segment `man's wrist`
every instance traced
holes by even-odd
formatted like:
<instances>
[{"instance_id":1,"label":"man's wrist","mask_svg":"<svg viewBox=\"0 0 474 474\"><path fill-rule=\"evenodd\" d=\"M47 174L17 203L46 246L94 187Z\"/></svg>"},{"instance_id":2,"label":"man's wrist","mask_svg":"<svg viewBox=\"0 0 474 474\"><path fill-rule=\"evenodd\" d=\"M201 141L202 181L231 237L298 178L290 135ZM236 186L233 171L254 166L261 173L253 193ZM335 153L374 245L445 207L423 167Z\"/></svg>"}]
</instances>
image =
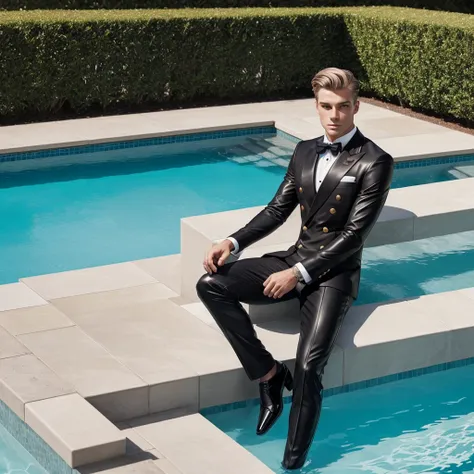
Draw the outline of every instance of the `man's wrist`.
<instances>
[{"instance_id":1,"label":"man's wrist","mask_svg":"<svg viewBox=\"0 0 474 474\"><path fill-rule=\"evenodd\" d=\"M234 255L238 254L240 249L239 245L237 241L237 240L230 236L225 239L231 242L232 244L231 249L231 253Z\"/></svg>"},{"instance_id":2,"label":"man's wrist","mask_svg":"<svg viewBox=\"0 0 474 474\"><path fill-rule=\"evenodd\" d=\"M231 251L234 250L235 247L233 242L231 240L227 239L225 239L226 243L230 244L229 245L229 247Z\"/></svg>"},{"instance_id":3,"label":"man's wrist","mask_svg":"<svg viewBox=\"0 0 474 474\"><path fill-rule=\"evenodd\" d=\"M291 269L293 274L296 278L298 282L303 282L305 281L303 276L297 266L292 266Z\"/></svg>"},{"instance_id":4,"label":"man's wrist","mask_svg":"<svg viewBox=\"0 0 474 474\"><path fill-rule=\"evenodd\" d=\"M235 250L235 245L232 239L227 238L223 240L227 242L228 243L229 243L230 252L231 251Z\"/></svg>"}]
</instances>

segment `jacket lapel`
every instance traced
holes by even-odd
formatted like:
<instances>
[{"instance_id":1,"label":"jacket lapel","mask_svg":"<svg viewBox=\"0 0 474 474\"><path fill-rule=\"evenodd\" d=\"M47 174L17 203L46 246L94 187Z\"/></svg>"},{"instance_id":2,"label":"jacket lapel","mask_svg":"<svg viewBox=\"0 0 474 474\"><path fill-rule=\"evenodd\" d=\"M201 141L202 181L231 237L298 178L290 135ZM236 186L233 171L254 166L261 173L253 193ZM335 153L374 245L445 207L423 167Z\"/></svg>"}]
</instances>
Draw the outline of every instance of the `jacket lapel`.
<instances>
[{"instance_id":1,"label":"jacket lapel","mask_svg":"<svg viewBox=\"0 0 474 474\"><path fill-rule=\"evenodd\" d=\"M335 188L341 180L360 159L364 156L365 152L362 151L362 146L364 143L364 136L358 131L344 149L336 161L327 174L313 200L309 213L305 221L306 224L322 206L327 200ZM315 185L315 180L313 180L313 190Z\"/></svg>"}]
</instances>

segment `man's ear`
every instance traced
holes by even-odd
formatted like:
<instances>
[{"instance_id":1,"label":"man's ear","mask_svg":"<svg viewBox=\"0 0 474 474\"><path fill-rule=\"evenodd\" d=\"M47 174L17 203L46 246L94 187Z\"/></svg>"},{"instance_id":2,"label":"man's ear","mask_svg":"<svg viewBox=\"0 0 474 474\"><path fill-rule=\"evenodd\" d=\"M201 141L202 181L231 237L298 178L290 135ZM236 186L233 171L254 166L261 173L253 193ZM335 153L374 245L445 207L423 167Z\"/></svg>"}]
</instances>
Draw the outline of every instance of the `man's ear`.
<instances>
[{"instance_id":1,"label":"man's ear","mask_svg":"<svg viewBox=\"0 0 474 474\"><path fill-rule=\"evenodd\" d=\"M355 103L354 108L354 114L358 113L360 104L360 102L358 99Z\"/></svg>"}]
</instances>

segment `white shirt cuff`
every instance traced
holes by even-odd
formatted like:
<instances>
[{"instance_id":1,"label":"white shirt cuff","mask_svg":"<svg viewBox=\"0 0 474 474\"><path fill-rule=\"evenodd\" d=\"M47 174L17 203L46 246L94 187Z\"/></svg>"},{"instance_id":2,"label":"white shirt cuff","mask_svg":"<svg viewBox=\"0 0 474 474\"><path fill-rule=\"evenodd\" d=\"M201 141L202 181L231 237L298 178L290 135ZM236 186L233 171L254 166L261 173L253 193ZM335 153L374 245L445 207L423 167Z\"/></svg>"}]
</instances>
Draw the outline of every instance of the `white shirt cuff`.
<instances>
[{"instance_id":1,"label":"white shirt cuff","mask_svg":"<svg viewBox=\"0 0 474 474\"><path fill-rule=\"evenodd\" d=\"M306 283L306 284L310 284L312 282L312 278L311 277L301 262L299 262L295 264L295 265L301 273Z\"/></svg>"},{"instance_id":2,"label":"white shirt cuff","mask_svg":"<svg viewBox=\"0 0 474 474\"><path fill-rule=\"evenodd\" d=\"M226 240L228 240L232 242L234 246L234 250L231 253L234 255L238 254L239 250L239 245L237 241L232 237L227 237Z\"/></svg>"}]
</instances>

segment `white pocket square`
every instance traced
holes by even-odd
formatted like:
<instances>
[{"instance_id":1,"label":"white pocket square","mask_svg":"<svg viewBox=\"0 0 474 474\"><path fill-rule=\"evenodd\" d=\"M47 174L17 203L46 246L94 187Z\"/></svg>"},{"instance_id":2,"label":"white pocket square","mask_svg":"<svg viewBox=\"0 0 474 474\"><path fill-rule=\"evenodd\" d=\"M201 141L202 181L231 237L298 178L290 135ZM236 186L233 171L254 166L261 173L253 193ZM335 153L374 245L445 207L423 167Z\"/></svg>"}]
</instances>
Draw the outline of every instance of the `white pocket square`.
<instances>
[{"instance_id":1,"label":"white pocket square","mask_svg":"<svg viewBox=\"0 0 474 474\"><path fill-rule=\"evenodd\" d=\"M344 176L341 180L341 182L348 182L352 183L356 182L356 177L354 176Z\"/></svg>"}]
</instances>

